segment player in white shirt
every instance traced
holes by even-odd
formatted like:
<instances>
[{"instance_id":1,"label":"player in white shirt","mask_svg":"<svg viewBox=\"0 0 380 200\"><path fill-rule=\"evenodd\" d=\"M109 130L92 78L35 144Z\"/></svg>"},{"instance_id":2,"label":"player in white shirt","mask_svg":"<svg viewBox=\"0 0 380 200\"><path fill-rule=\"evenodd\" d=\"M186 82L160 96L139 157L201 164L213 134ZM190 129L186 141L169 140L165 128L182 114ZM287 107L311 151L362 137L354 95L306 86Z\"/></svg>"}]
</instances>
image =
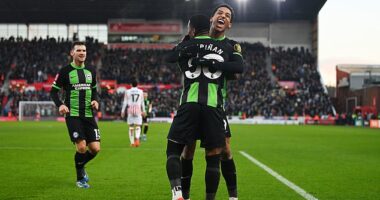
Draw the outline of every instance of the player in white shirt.
<instances>
[{"instance_id":1,"label":"player in white shirt","mask_svg":"<svg viewBox=\"0 0 380 200\"><path fill-rule=\"evenodd\" d=\"M129 136L132 148L133 147L138 147L140 143L140 138L142 121L142 117L145 116L145 107L144 103L143 92L142 90L137 88L137 81L132 81L132 88L127 90L125 93L124 98L121 115L123 119L125 115L125 110L127 107L127 122L129 126Z\"/></svg>"}]
</instances>

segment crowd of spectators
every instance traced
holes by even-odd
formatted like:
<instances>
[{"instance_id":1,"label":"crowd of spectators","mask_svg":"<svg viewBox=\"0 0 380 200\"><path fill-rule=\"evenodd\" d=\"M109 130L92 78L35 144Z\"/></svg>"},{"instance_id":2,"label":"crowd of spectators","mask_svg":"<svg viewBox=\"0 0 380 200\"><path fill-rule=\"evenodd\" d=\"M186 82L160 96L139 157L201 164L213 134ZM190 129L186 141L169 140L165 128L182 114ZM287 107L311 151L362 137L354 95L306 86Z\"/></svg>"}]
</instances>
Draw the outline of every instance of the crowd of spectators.
<instances>
[{"instance_id":1,"label":"crowd of spectators","mask_svg":"<svg viewBox=\"0 0 380 200\"><path fill-rule=\"evenodd\" d=\"M278 79L282 81L300 81L300 78L304 77L309 71L310 66L314 66L315 62L314 56L310 53L308 49L295 47L296 48L289 48L285 49L281 47L276 48L271 48L271 59L273 67L273 72Z\"/></svg>"},{"instance_id":2,"label":"crowd of spectators","mask_svg":"<svg viewBox=\"0 0 380 200\"><path fill-rule=\"evenodd\" d=\"M275 116L312 115L323 115L332 114L332 105L321 83L319 73L314 63L314 57L304 48L285 49L280 48L274 49L266 47L259 43L252 44L244 43L242 45L245 62L245 71L234 80L228 81L226 110L229 115L237 115L244 112L247 117L262 116L269 118ZM99 77L104 80L110 79L115 80L119 83L127 83L136 78L143 84L181 84L180 71L176 65L165 63L163 59L168 50L137 50L107 49L93 39L87 38L87 60L89 65L96 65ZM70 62L69 52L71 43L67 40L57 39L35 39L30 41L19 38L11 38L6 40L0 39L0 75L11 72L11 79L26 79L29 83L44 82L50 74L54 76L61 67ZM181 92L181 88L163 89L154 88L148 91L149 97L153 104L153 112L155 116L170 116L177 108ZM6 115L10 111L17 116L18 101L23 100L50 100L48 92L36 91L21 92L13 90L8 94L0 93L0 109L2 115ZM110 92L103 88L100 93L100 104L104 115L119 116L124 95L116 92ZM288 91L280 86L277 81L295 81L297 85L294 91ZM272 71L267 69L268 64L273 66Z\"/></svg>"},{"instance_id":3,"label":"crowd of spectators","mask_svg":"<svg viewBox=\"0 0 380 200\"><path fill-rule=\"evenodd\" d=\"M171 114L175 112L178 106L179 102L178 100L181 92L181 90L177 88L161 90L157 88L147 91L152 104L152 113L149 113L155 117L166 117L171 116ZM112 116L118 118L120 115L122 107L124 97L124 93L117 93L111 94L104 90L100 95L102 112L107 116Z\"/></svg>"},{"instance_id":4,"label":"crowd of spectators","mask_svg":"<svg viewBox=\"0 0 380 200\"><path fill-rule=\"evenodd\" d=\"M10 72L10 79L25 79L28 83L41 82L46 81L49 75L54 76L60 68L69 63L71 59L69 54L72 42L66 39L45 38L47 39L40 38L36 38L29 40L18 37L18 38L11 37L8 39L0 38L0 75ZM100 58L101 44L91 38L86 38L87 53L87 60L89 64L94 64L96 60Z\"/></svg>"},{"instance_id":5,"label":"crowd of spectators","mask_svg":"<svg viewBox=\"0 0 380 200\"><path fill-rule=\"evenodd\" d=\"M296 111L298 115L304 114L313 116L316 115L324 115L333 114L332 104L324 87L321 82L321 77L315 64L315 59L309 51L301 47L301 48L286 49L280 48L272 48L271 51L272 68L273 72L279 81L296 81L296 92L294 95L295 102L291 102L292 107L296 108L295 104L300 105L302 109L302 112Z\"/></svg>"},{"instance_id":6,"label":"crowd of spectators","mask_svg":"<svg viewBox=\"0 0 380 200\"><path fill-rule=\"evenodd\" d=\"M102 79L116 79L118 83L130 83L132 79L136 78L142 83L148 83L152 84L161 83L168 84L175 83L179 83L181 77L177 65L165 63L164 58L168 51L169 50L146 50L138 49L134 50L116 49L105 50L102 59L102 66L100 70L100 75Z\"/></svg>"},{"instance_id":7,"label":"crowd of spectators","mask_svg":"<svg viewBox=\"0 0 380 200\"><path fill-rule=\"evenodd\" d=\"M238 76L236 81L233 81L228 84L228 98L226 106L226 110L229 115L238 115L241 113L245 113L249 117L260 115L261 116L270 117L284 114L283 110L285 105L283 99L287 97L285 93L279 86L279 85L272 81L266 69L266 58L270 50L259 43L253 44L246 43L242 45L243 49L243 55L245 62L245 71L242 75Z\"/></svg>"}]
</instances>

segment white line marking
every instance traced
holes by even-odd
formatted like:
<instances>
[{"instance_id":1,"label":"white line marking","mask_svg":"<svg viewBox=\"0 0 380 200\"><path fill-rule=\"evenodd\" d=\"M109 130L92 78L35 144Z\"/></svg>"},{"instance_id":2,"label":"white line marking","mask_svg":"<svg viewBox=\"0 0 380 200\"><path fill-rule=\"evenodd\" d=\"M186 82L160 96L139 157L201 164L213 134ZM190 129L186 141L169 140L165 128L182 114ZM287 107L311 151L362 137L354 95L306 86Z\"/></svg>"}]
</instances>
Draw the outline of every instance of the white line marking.
<instances>
[{"instance_id":1,"label":"white line marking","mask_svg":"<svg viewBox=\"0 0 380 200\"><path fill-rule=\"evenodd\" d=\"M250 155L243 151L239 151L242 155L255 164L267 172L281 182L290 188L303 197L308 200L318 200L317 198L308 193L304 190L290 181L267 166L256 159Z\"/></svg>"}]
</instances>

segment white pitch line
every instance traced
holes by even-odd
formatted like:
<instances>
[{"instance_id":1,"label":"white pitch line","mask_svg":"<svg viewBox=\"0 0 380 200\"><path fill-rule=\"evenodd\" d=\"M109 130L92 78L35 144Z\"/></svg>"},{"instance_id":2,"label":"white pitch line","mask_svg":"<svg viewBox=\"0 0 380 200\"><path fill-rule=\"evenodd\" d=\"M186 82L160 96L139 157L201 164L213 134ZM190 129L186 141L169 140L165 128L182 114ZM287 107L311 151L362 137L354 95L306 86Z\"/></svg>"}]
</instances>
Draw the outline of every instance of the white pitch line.
<instances>
[{"instance_id":1,"label":"white pitch line","mask_svg":"<svg viewBox=\"0 0 380 200\"><path fill-rule=\"evenodd\" d=\"M255 164L267 172L281 182L293 190L307 200L318 200L317 198L308 193L303 189L293 183L267 166L256 159L250 155L243 151L239 151L242 155Z\"/></svg>"}]
</instances>

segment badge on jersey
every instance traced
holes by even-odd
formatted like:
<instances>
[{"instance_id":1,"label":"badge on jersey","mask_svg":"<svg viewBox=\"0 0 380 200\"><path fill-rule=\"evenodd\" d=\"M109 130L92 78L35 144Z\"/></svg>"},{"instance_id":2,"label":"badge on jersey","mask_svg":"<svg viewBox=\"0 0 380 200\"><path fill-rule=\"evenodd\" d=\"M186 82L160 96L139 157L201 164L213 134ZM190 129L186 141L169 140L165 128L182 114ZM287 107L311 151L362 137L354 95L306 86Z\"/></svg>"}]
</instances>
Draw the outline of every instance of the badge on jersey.
<instances>
[{"instance_id":1,"label":"badge on jersey","mask_svg":"<svg viewBox=\"0 0 380 200\"><path fill-rule=\"evenodd\" d=\"M86 79L90 81L92 81L92 75L90 74L86 74Z\"/></svg>"},{"instance_id":2,"label":"badge on jersey","mask_svg":"<svg viewBox=\"0 0 380 200\"><path fill-rule=\"evenodd\" d=\"M243 52L242 51L240 44L236 43L234 46L234 50L239 53Z\"/></svg>"}]
</instances>

